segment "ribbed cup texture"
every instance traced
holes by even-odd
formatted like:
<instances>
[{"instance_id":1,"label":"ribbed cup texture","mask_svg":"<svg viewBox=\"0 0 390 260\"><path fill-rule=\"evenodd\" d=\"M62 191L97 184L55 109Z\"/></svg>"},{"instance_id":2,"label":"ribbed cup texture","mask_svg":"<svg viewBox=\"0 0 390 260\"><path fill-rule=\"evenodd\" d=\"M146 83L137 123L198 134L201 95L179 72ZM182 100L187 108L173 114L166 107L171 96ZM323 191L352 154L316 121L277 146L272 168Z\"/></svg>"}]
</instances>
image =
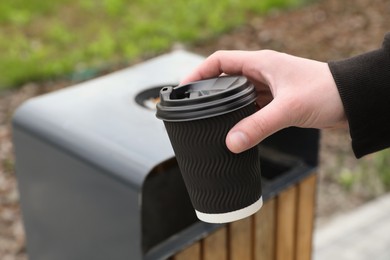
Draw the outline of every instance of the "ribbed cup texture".
<instances>
[{"instance_id":1,"label":"ribbed cup texture","mask_svg":"<svg viewBox=\"0 0 390 260\"><path fill-rule=\"evenodd\" d=\"M253 103L238 110L223 115L199 120L179 122L164 122L189 194L193 205L196 210L205 213L225 213L244 208L254 203L260 198L262 193L261 186L261 177L259 157L257 147L251 149L239 154L235 154L229 151L225 143L225 139L228 132L237 122L255 112L255 107Z\"/></svg>"}]
</instances>

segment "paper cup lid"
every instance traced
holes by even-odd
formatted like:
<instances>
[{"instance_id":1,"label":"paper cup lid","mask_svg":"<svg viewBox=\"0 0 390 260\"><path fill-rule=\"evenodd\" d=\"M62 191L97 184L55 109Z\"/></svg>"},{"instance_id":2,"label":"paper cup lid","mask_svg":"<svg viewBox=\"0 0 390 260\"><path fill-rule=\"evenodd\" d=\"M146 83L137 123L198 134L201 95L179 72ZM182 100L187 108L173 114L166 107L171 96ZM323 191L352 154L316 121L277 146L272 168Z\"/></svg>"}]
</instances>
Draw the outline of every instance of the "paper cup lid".
<instances>
[{"instance_id":1,"label":"paper cup lid","mask_svg":"<svg viewBox=\"0 0 390 260\"><path fill-rule=\"evenodd\" d=\"M187 121L211 117L231 112L252 103L256 98L254 87L244 76L223 76L221 77L193 82L185 85L173 87L171 86L163 87L160 92L160 103L157 104L157 111L156 116L160 119L167 121Z\"/></svg>"}]
</instances>

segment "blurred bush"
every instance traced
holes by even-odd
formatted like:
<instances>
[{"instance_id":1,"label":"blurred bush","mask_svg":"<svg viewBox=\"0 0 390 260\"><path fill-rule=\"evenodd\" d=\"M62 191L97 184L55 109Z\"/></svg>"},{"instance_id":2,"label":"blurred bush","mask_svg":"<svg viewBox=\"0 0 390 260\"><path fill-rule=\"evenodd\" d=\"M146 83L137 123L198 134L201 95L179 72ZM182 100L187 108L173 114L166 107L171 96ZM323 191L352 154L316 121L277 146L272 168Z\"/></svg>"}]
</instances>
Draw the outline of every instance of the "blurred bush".
<instances>
[{"instance_id":1,"label":"blurred bush","mask_svg":"<svg viewBox=\"0 0 390 260\"><path fill-rule=\"evenodd\" d=\"M86 68L99 68L129 61L137 57L155 54L166 50L175 42L181 42L185 43L217 35L245 22L245 16L253 14L261 14L273 8L280 8L300 5L305 0L248 0L244 1L234 0L216 0L212 1L204 0L174 1L157 0L153 1L141 0L126 1L122 0L70 0L66 1L58 0L45 1L35 0L1 0L0 5L0 88L17 86L27 81L47 79L75 72L85 71L92 76L94 71Z\"/></svg>"}]
</instances>

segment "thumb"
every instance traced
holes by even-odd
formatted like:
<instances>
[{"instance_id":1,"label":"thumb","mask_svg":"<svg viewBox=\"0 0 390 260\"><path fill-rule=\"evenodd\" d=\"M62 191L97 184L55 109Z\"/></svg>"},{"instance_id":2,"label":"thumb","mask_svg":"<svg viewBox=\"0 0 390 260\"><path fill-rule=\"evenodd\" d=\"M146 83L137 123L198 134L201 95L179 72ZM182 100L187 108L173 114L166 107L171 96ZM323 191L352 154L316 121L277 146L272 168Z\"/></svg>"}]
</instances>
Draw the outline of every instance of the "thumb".
<instances>
[{"instance_id":1,"label":"thumb","mask_svg":"<svg viewBox=\"0 0 390 260\"><path fill-rule=\"evenodd\" d=\"M234 126L229 132L226 138L226 144L229 150L234 153L240 153L256 145L270 135L284 128L289 126L289 117L287 114L286 110L282 110L278 100L274 99L273 101L263 108L250 116L243 119Z\"/></svg>"}]
</instances>

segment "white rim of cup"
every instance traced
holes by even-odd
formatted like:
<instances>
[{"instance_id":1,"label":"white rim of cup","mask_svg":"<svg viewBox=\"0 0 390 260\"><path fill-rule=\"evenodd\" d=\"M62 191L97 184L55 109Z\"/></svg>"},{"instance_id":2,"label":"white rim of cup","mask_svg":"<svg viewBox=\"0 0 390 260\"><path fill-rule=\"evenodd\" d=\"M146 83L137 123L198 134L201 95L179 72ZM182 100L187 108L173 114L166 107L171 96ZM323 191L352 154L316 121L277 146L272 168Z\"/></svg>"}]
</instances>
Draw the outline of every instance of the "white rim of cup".
<instances>
[{"instance_id":1,"label":"white rim of cup","mask_svg":"<svg viewBox=\"0 0 390 260\"><path fill-rule=\"evenodd\" d=\"M262 197L260 197L257 201L250 205L244 208L237 210L229 212L223 213L205 213L195 210L197 217L202 221L210 223L226 223L235 221L249 216L255 213L262 207L263 203Z\"/></svg>"}]
</instances>

